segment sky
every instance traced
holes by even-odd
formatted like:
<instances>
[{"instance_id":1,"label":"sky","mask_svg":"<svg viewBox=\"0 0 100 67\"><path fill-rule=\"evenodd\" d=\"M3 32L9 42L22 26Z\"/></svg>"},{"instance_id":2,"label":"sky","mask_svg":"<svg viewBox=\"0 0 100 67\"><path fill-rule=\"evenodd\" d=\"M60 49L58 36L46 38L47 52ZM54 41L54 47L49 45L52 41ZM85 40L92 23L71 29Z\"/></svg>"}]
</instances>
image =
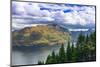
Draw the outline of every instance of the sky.
<instances>
[{"instance_id":1,"label":"sky","mask_svg":"<svg viewBox=\"0 0 100 67\"><path fill-rule=\"evenodd\" d=\"M12 28L15 29L21 29L25 27L31 26L35 26L33 25L37 23L42 23L40 24L47 22L51 23L58 22L66 24L76 25L78 24L83 26L88 25L95 25L95 7L93 6L78 5L76 4L58 4L42 3L26 2L20 2L12 1Z\"/></svg>"}]
</instances>

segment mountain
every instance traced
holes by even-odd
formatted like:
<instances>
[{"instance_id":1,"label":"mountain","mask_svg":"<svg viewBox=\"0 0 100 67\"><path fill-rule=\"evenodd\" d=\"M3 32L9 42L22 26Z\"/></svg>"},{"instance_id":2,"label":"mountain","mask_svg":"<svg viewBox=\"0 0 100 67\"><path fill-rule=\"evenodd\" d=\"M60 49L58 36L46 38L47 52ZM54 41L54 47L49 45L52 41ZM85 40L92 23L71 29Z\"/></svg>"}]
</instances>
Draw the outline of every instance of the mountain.
<instances>
[{"instance_id":1,"label":"mountain","mask_svg":"<svg viewBox=\"0 0 100 67\"><path fill-rule=\"evenodd\" d=\"M59 23L57 24L63 27L69 29L70 28L74 29L76 28L80 29L78 28L82 29L85 28L83 29L88 28L95 28L95 24L88 24L84 25L76 24L71 24L63 23Z\"/></svg>"},{"instance_id":2,"label":"mountain","mask_svg":"<svg viewBox=\"0 0 100 67\"><path fill-rule=\"evenodd\" d=\"M61 27L52 25L36 25L38 26L26 27L20 30L14 31L12 32L12 36L13 44L16 45L20 45L18 46L22 45L24 46L37 45L51 45L64 43L69 40L70 40L71 37L70 36L68 32L64 31Z\"/></svg>"}]
</instances>

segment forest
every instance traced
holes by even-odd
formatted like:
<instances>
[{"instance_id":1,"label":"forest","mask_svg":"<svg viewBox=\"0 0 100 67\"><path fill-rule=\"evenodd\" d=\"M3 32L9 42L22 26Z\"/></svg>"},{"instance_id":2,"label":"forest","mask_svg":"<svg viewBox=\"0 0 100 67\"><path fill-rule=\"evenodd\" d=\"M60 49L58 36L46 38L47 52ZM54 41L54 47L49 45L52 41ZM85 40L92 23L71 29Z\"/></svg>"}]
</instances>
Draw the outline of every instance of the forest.
<instances>
[{"instance_id":1,"label":"forest","mask_svg":"<svg viewBox=\"0 0 100 67\"><path fill-rule=\"evenodd\" d=\"M57 52L56 54L54 50L49 56L48 54L46 61L38 61L38 65L49 64L53 64L64 63L68 63L81 62L96 61L96 32L92 32L92 33L88 35L89 34L85 35L84 34L83 36L81 32L80 34L77 41L76 45L73 44L73 41L71 44L70 40L67 44L67 48L66 46L65 48L63 43L60 48L58 54Z\"/></svg>"}]
</instances>

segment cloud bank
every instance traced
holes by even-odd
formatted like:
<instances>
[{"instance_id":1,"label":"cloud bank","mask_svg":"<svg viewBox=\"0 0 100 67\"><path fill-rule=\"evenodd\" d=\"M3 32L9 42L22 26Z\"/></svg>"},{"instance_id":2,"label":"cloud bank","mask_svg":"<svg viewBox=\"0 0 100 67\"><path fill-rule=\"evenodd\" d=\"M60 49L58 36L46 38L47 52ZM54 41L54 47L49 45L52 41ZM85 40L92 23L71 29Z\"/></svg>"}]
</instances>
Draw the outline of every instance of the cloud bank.
<instances>
[{"instance_id":1,"label":"cloud bank","mask_svg":"<svg viewBox=\"0 0 100 67\"><path fill-rule=\"evenodd\" d=\"M76 25L78 24L83 26L91 24L93 25L94 24L95 26L95 7L93 6L89 6L69 4L54 4L40 3L24 2L19 2L13 1L12 4L12 26L15 30L15 28L19 28L19 29L24 27L25 26L31 26L37 23L42 23L40 24L47 22L51 23L56 22L58 22L68 24Z\"/></svg>"}]
</instances>

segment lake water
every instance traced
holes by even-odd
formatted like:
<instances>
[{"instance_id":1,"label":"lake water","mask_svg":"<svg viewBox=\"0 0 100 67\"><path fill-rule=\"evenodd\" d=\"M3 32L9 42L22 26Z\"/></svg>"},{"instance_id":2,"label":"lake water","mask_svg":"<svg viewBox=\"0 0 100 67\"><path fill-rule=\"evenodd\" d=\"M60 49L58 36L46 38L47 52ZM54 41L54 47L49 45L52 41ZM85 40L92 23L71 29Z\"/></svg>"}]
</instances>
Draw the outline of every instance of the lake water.
<instances>
[{"instance_id":1,"label":"lake water","mask_svg":"<svg viewBox=\"0 0 100 67\"><path fill-rule=\"evenodd\" d=\"M37 64L38 61L43 61L44 60L45 61L48 55L52 53L52 51L55 51L57 53L58 52L61 45L50 45L52 46L48 45L44 45L46 46L39 46L25 47L13 47L12 54L12 65L22 65L33 64ZM80 31L76 32L75 31L71 32L70 36L71 35L73 40L76 41L78 40L76 40L79 34L80 33L81 33ZM85 31L83 32L82 33L84 34L88 34L91 32Z\"/></svg>"},{"instance_id":2,"label":"lake water","mask_svg":"<svg viewBox=\"0 0 100 67\"><path fill-rule=\"evenodd\" d=\"M51 54L52 51L58 52L61 45L53 45L49 46L45 45L46 46L34 46L30 47L32 46L28 47L12 47L14 48L12 52L12 65L22 65L33 64L37 64L37 63L40 59L41 61L44 60L45 61L47 56L50 54Z\"/></svg>"}]
</instances>

